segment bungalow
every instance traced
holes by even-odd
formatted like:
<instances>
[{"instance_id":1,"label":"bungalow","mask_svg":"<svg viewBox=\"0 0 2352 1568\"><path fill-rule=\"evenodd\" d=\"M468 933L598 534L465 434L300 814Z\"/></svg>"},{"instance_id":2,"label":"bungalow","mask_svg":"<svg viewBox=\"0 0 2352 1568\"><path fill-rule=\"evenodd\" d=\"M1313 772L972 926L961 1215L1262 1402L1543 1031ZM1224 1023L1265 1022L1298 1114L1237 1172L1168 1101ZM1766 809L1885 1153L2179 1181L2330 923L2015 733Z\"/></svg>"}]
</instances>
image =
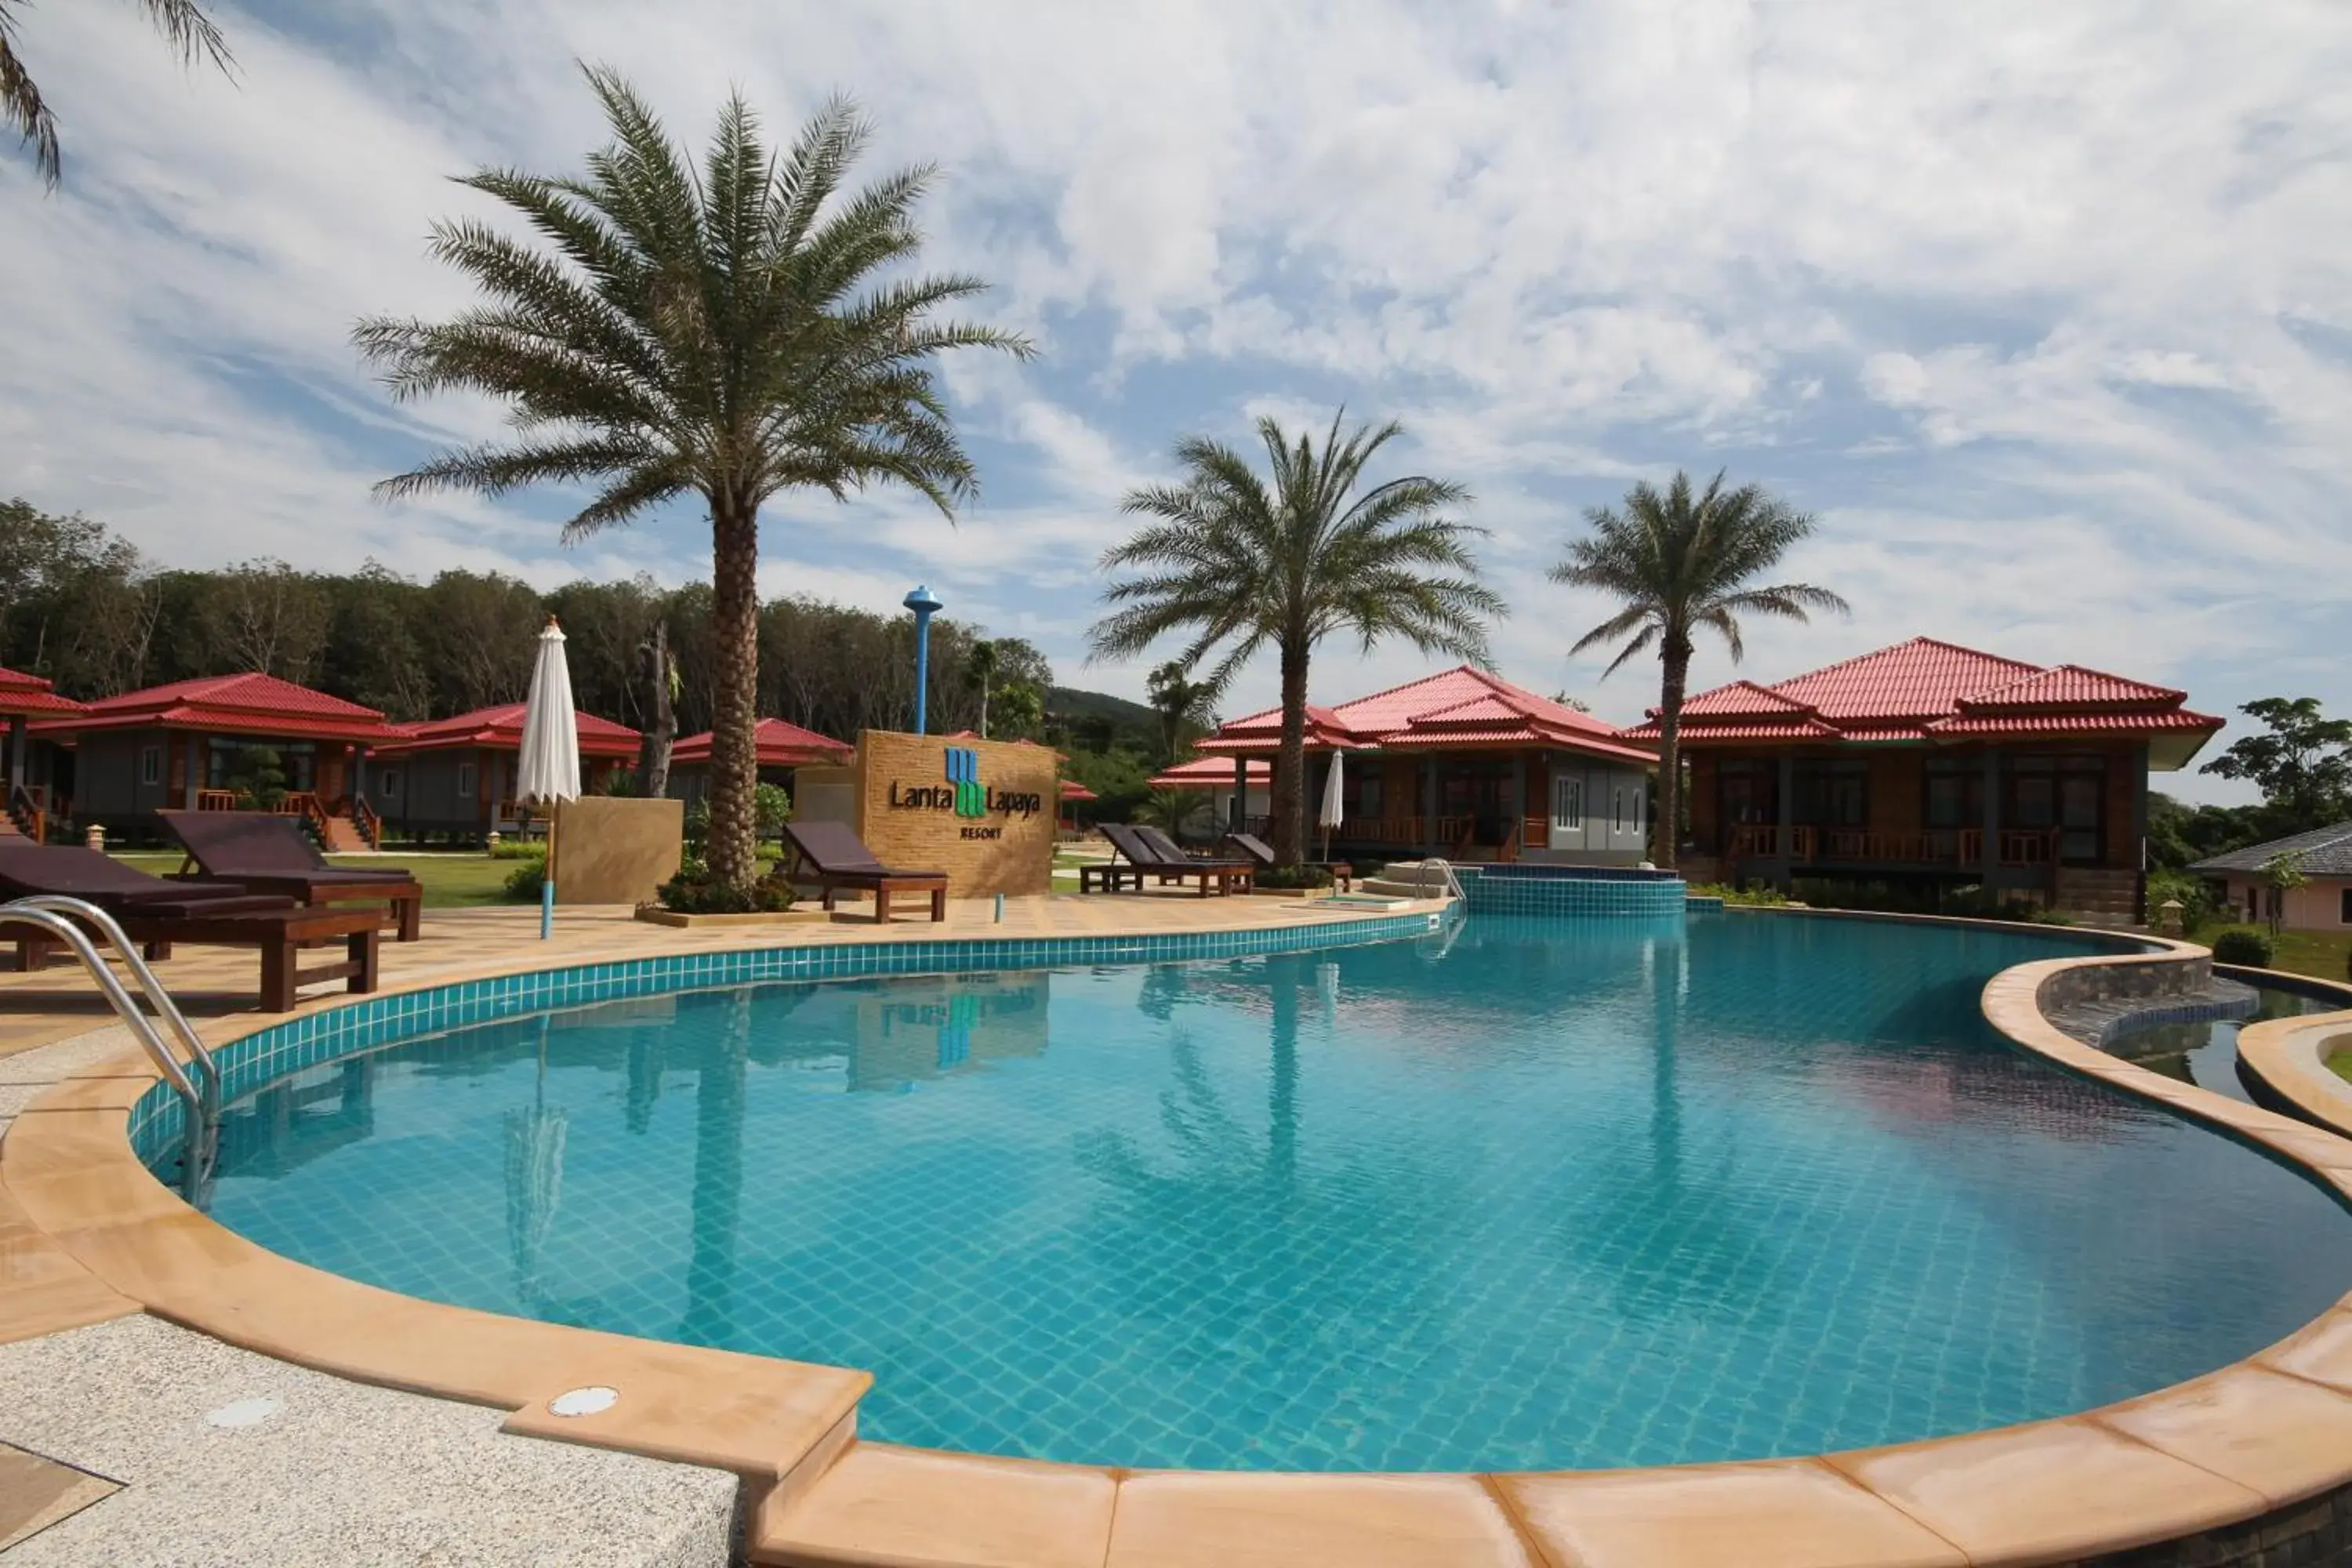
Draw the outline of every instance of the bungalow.
<instances>
[{"instance_id":1,"label":"bungalow","mask_svg":"<svg viewBox=\"0 0 2352 1568\"><path fill-rule=\"evenodd\" d=\"M488 707L449 718L400 726L399 739L380 748L370 764L367 796L385 823L405 833L446 835L478 840L492 831L512 831L521 817L513 795L526 705L519 702ZM583 791L596 793L637 756L640 738L636 730L592 715L575 714Z\"/></svg>"},{"instance_id":2,"label":"bungalow","mask_svg":"<svg viewBox=\"0 0 2352 1568\"><path fill-rule=\"evenodd\" d=\"M1591 864L1633 864L1645 855L1650 773L1655 769L1654 744L1631 741L1601 720L1513 685L1490 672L1464 666L1335 707L1307 707L1307 815L1312 820L1333 757L1343 756L1341 794L1346 823L1331 837L1334 854L1441 854L1461 860L1541 860ZM1246 795L1252 760L1271 763L1278 748L1282 716L1278 708L1234 721L1200 742L1200 752L1228 759L1229 795ZM1244 810L1234 823L1262 830L1266 823Z\"/></svg>"},{"instance_id":3,"label":"bungalow","mask_svg":"<svg viewBox=\"0 0 2352 1568\"><path fill-rule=\"evenodd\" d=\"M265 772L274 771L273 810L307 817L330 848L364 847L375 839L374 823L358 784L368 748L402 739L381 712L267 674L251 672L187 679L90 702L75 712L32 722L31 734L71 749L72 756L58 762L60 793L70 794L76 825L100 825L110 831L149 832L157 809L231 810L251 807Z\"/></svg>"},{"instance_id":4,"label":"bungalow","mask_svg":"<svg viewBox=\"0 0 2352 1568\"><path fill-rule=\"evenodd\" d=\"M1225 824L1238 820L1265 820L1270 814L1271 763L1264 760L1245 760L1244 797L1237 806L1234 795L1236 771L1230 758L1208 754L1164 769L1146 781L1153 789L1209 793L1215 820Z\"/></svg>"},{"instance_id":5,"label":"bungalow","mask_svg":"<svg viewBox=\"0 0 2352 1568\"><path fill-rule=\"evenodd\" d=\"M2186 693L2072 665L2046 668L1923 637L1767 686L1741 679L1690 698L1682 710L1679 737L1689 768L1686 872L1695 879L1760 880L1786 888L1794 877L1910 885L1926 890L1970 884L2096 918L2137 921L2142 917L2148 772L2185 766L2224 721L2185 709ZM1654 744L1659 734L1655 714L1626 735Z\"/></svg>"},{"instance_id":6,"label":"bungalow","mask_svg":"<svg viewBox=\"0 0 2352 1568\"><path fill-rule=\"evenodd\" d=\"M84 704L56 694L50 680L0 667L0 714L7 718L7 742L5 759L6 789L0 800L0 833L11 829L37 839L44 837L50 819L65 816L65 802L49 785L45 756L37 755L29 742L29 721L84 711Z\"/></svg>"},{"instance_id":7,"label":"bungalow","mask_svg":"<svg viewBox=\"0 0 2352 1568\"><path fill-rule=\"evenodd\" d=\"M776 718L760 718L755 724L754 739L761 781L786 784L793 770L805 764L845 765L856 758L856 747ZM672 748L669 794L692 805L708 795L713 732L707 731L677 740Z\"/></svg>"},{"instance_id":8,"label":"bungalow","mask_svg":"<svg viewBox=\"0 0 2352 1568\"><path fill-rule=\"evenodd\" d=\"M2336 931L2352 929L2352 820L2210 858L2195 863L2189 868L2222 886L2224 907L2250 921L2274 921L2284 929ZM2279 857L2287 857L2303 878L2300 885L2283 889L2273 884L2265 869Z\"/></svg>"}]
</instances>

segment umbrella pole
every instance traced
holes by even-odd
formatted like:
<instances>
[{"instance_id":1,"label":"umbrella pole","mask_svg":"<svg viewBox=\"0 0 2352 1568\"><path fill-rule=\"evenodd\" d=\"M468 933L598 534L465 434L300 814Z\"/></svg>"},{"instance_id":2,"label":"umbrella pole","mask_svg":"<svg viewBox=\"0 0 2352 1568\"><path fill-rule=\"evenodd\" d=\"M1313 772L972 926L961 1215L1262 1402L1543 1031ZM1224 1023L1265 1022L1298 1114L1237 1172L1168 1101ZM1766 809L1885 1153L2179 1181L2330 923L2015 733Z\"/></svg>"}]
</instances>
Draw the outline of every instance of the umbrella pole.
<instances>
[{"instance_id":1,"label":"umbrella pole","mask_svg":"<svg viewBox=\"0 0 2352 1568\"><path fill-rule=\"evenodd\" d=\"M555 891L554 880L557 813L551 805L549 813L545 870L542 879L541 937L542 941L551 940Z\"/></svg>"}]
</instances>

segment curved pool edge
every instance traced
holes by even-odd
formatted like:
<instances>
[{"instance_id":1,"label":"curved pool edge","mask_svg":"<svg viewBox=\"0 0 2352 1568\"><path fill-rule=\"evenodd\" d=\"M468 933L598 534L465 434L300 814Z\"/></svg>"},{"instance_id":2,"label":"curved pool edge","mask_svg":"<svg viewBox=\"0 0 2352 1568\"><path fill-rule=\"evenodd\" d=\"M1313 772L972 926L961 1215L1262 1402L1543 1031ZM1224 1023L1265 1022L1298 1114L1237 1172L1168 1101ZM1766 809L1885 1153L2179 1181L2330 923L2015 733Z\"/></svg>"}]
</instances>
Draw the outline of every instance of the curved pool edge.
<instances>
[{"instance_id":1,"label":"curved pool edge","mask_svg":"<svg viewBox=\"0 0 2352 1568\"><path fill-rule=\"evenodd\" d=\"M751 1483L752 1560L791 1563L1228 1564L1237 1561L1399 1564L1706 1563L1875 1564L2078 1563L2198 1536L2198 1563L2245 1563L2282 1540L2352 1541L2352 1295L2288 1339L2200 1379L2077 1415L1938 1439L1816 1457L1654 1468L1529 1474L1335 1475L1136 1470L928 1452L856 1439L856 1404L871 1380L865 1373L648 1341L425 1302L311 1268L247 1241L185 1205L148 1173L130 1143L130 1112L156 1079L136 1056L120 1056L72 1076L35 1100L0 1141L0 1225L11 1207L110 1289L159 1316L258 1352L356 1379L509 1410L502 1429L730 1469ZM1984 989L1984 1016L2017 1047L2261 1146L2352 1202L2352 1142L2131 1066L2065 1037L2043 1017L2040 1001L2054 978L2097 966L2160 970L2210 962L2202 947L2132 936L2129 951L2038 960L2000 973ZM604 1415L565 1419L546 1411L553 1394L590 1382L622 1388L625 1397ZM484 978L544 972L507 966Z\"/></svg>"}]
</instances>

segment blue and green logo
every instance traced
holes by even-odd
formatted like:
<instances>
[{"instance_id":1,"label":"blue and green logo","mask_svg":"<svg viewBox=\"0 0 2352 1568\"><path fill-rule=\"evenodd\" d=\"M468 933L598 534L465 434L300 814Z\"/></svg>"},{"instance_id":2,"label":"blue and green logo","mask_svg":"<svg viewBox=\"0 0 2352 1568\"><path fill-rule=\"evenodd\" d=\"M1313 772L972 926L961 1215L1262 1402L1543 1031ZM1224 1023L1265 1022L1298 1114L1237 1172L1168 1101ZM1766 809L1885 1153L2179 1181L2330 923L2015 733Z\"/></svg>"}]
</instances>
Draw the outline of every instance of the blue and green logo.
<instances>
[{"instance_id":1,"label":"blue and green logo","mask_svg":"<svg viewBox=\"0 0 2352 1568\"><path fill-rule=\"evenodd\" d=\"M974 818L983 816L987 808L986 794L980 781L976 752L971 748L950 747L945 749L945 777L954 787L954 812L960 816Z\"/></svg>"}]
</instances>

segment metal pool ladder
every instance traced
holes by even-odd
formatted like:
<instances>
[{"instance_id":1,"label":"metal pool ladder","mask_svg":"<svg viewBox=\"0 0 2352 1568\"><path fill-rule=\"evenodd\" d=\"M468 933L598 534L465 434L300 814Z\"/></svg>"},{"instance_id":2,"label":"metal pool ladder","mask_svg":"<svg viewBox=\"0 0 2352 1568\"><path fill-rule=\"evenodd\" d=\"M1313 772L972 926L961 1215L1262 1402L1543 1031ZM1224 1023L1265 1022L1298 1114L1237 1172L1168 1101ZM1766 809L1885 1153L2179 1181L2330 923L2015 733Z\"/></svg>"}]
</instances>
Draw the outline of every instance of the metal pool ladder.
<instances>
[{"instance_id":1,"label":"metal pool ladder","mask_svg":"<svg viewBox=\"0 0 2352 1568\"><path fill-rule=\"evenodd\" d=\"M38 895L0 903L0 924L29 924L50 933L73 952L112 1007L183 1101L184 1114L180 1191L190 1204L202 1209L209 1196L222 1099L221 1075L215 1060L119 923L102 909L85 900L62 895ZM118 977L84 929L84 923L97 931L119 954L153 1009L187 1053L188 1064L182 1063Z\"/></svg>"},{"instance_id":2,"label":"metal pool ladder","mask_svg":"<svg viewBox=\"0 0 2352 1568\"><path fill-rule=\"evenodd\" d=\"M1455 900L1466 904L1466 895L1450 861L1443 858L1430 857L1423 859L1416 872L1416 889L1423 897L1428 896L1432 868L1442 874L1440 887Z\"/></svg>"}]
</instances>

